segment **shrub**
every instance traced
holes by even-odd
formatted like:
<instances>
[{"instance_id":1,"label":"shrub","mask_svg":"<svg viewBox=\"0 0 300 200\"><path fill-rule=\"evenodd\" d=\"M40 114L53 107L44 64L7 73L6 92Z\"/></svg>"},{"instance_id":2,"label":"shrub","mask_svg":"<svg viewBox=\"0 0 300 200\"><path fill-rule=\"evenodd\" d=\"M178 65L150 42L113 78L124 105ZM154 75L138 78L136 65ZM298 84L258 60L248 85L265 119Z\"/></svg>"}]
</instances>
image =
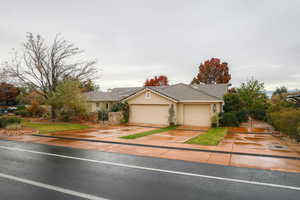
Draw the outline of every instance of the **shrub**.
<instances>
[{"instance_id":1,"label":"shrub","mask_svg":"<svg viewBox=\"0 0 300 200\"><path fill-rule=\"evenodd\" d=\"M299 109L295 109L287 108L288 109L283 109L279 111L275 112L268 113L268 121L273 125L275 129L284 133L291 137L291 138L300 139L300 129L299 131L300 123L300 111Z\"/></svg>"},{"instance_id":2,"label":"shrub","mask_svg":"<svg viewBox=\"0 0 300 200\"><path fill-rule=\"evenodd\" d=\"M16 107L18 108L14 111L28 110L27 109L25 105L20 105Z\"/></svg>"},{"instance_id":3,"label":"shrub","mask_svg":"<svg viewBox=\"0 0 300 200\"><path fill-rule=\"evenodd\" d=\"M1 117L0 120L0 128L4 128L9 125L12 124L19 124L21 123L21 119L16 117Z\"/></svg>"},{"instance_id":4,"label":"shrub","mask_svg":"<svg viewBox=\"0 0 300 200\"><path fill-rule=\"evenodd\" d=\"M2 117L0 119L0 128L5 128L7 124L6 118Z\"/></svg>"},{"instance_id":5,"label":"shrub","mask_svg":"<svg viewBox=\"0 0 300 200\"><path fill-rule=\"evenodd\" d=\"M28 110L31 114L32 116L36 117L40 117L47 111L36 102L33 102L29 108L28 109Z\"/></svg>"},{"instance_id":6,"label":"shrub","mask_svg":"<svg viewBox=\"0 0 300 200\"><path fill-rule=\"evenodd\" d=\"M108 119L108 112L104 111L98 111L98 120L101 121L107 121Z\"/></svg>"},{"instance_id":7,"label":"shrub","mask_svg":"<svg viewBox=\"0 0 300 200\"><path fill-rule=\"evenodd\" d=\"M120 121L123 123L127 123L129 119L129 105L127 102L123 103L124 102L119 102L119 103L113 105L111 109L111 112L122 112L123 114L123 119Z\"/></svg>"},{"instance_id":8,"label":"shrub","mask_svg":"<svg viewBox=\"0 0 300 200\"><path fill-rule=\"evenodd\" d=\"M237 116L236 112L227 112L225 113L221 113L220 116L220 125L223 126L239 126L239 124L240 124L238 119Z\"/></svg>"},{"instance_id":9,"label":"shrub","mask_svg":"<svg viewBox=\"0 0 300 200\"><path fill-rule=\"evenodd\" d=\"M15 111L15 114L18 115L22 116L23 117L31 117L31 113L26 109L26 110Z\"/></svg>"},{"instance_id":10,"label":"shrub","mask_svg":"<svg viewBox=\"0 0 300 200\"><path fill-rule=\"evenodd\" d=\"M240 123L243 122L247 122L248 120L248 114L246 110L241 110L237 112L236 111L236 116L238 120Z\"/></svg>"},{"instance_id":11,"label":"shrub","mask_svg":"<svg viewBox=\"0 0 300 200\"><path fill-rule=\"evenodd\" d=\"M211 126L214 127L218 127L219 125L219 119L220 119L218 114L214 114L211 118Z\"/></svg>"},{"instance_id":12,"label":"shrub","mask_svg":"<svg viewBox=\"0 0 300 200\"><path fill-rule=\"evenodd\" d=\"M169 126L174 126L175 124L175 113L174 106L172 103L169 109L169 114L168 118Z\"/></svg>"},{"instance_id":13,"label":"shrub","mask_svg":"<svg viewBox=\"0 0 300 200\"><path fill-rule=\"evenodd\" d=\"M21 123L21 119L16 117L10 117L6 119L8 125L9 124L20 124Z\"/></svg>"}]
</instances>

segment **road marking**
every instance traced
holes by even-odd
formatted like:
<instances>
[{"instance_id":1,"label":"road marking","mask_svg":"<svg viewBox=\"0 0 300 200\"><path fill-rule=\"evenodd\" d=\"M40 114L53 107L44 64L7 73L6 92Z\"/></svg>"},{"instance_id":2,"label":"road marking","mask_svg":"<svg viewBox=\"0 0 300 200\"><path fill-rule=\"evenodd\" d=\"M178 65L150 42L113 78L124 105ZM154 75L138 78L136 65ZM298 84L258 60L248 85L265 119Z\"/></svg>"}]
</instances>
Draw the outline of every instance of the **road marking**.
<instances>
[{"instance_id":1,"label":"road marking","mask_svg":"<svg viewBox=\"0 0 300 200\"><path fill-rule=\"evenodd\" d=\"M63 193L87 199L94 200L108 200L106 199L92 195L79 192L68 189L43 183L26 179L14 176L1 173L0 174L0 178L10 179L11 180L24 183L27 184L47 189L52 190Z\"/></svg>"},{"instance_id":2,"label":"road marking","mask_svg":"<svg viewBox=\"0 0 300 200\"><path fill-rule=\"evenodd\" d=\"M63 158L65 158L77 160L90 162L103 164L116 166L130 168L145 170L159 172L168 173L172 174L189 176L205 178L225 181L232 182L249 184L263 186L279 188L294 190L296 190L300 191L300 187L291 186L285 185L274 184L261 182L251 181L239 179L226 178L222 177L213 176L198 174L185 172L168 170L160 169L156 168L144 167L135 165L131 165L106 161L102 161L96 160L77 157L68 156L57 154L42 152L12 147L2 146L0 146L0 148L8 150L26 152L36 154L51 156Z\"/></svg>"}]
</instances>

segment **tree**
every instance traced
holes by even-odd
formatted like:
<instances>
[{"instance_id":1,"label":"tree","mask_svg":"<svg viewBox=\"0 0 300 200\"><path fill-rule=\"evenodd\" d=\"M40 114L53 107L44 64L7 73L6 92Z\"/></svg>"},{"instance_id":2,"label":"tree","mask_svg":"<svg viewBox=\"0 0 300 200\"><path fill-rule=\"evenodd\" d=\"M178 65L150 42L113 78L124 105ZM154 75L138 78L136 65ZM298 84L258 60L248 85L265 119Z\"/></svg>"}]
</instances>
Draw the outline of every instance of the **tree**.
<instances>
[{"instance_id":1,"label":"tree","mask_svg":"<svg viewBox=\"0 0 300 200\"><path fill-rule=\"evenodd\" d=\"M167 76L162 75L158 77L156 75L154 78L148 79L145 81L144 86L168 86L169 84L168 85L168 80Z\"/></svg>"},{"instance_id":2,"label":"tree","mask_svg":"<svg viewBox=\"0 0 300 200\"><path fill-rule=\"evenodd\" d=\"M87 80L80 83L80 87L82 90L82 92L86 92L97 91L99 90L99 87L90 79Z\"/></svg>"},{"instance_id":3,"label":"tree","mask_svg":"<svg viewBox=\"0 0 300 200\"><path fill-rule=\"evenodd\" d=\"M267 101L268 99L265 93L264 87L264 83L257 80L251 79L246 82L241 84L240 88L237 89L237 92L240 98L243 103L243 106L247 113L252 117L261 120L265 118L268 107L269 106Z\"/></svg>"},{"instance_id":4,"label":"tree","mask_svg":"<svg viewBox=\"0 0 300 200\"><path fill-rule=\"evenodd\" d=\"M284 86L280 86L282 87L277 87L275 91L273 92L272 97L275 96L280 95L278 96L283 97L283 95L288 93L288 91L286 87Z\"/></svg>"},{"instance_id":5,"label":"tree","mask_svg":"<svg viewBox=\"0 0 300 200\"><path fill-rule=\"evenodd\" d=\"M211 58L213 59L208 60L203 63L200 64L199 68L199 72L197 76L192 80L191 84L198 84L202 83L209 84L228 83L231 79L231 75L229 73L228 63L224 62L221 63L220 59L216 58Z\"/></svg>"},{"instance_id":6,"label":"tree","mask_svg":"<svg viewBox=\"0 0 300 200\"><path fill-rule=\"evenodd\" d=\"M96 64L96 60L83 60L79 57L82 57L83 51L79 49L59 35L57 35L51 45L47 45L44 38L39 35L34 36L32 33L28 33L26 40L23 45L24 50L22 59L15 57L13 62L8 67L11 76L17 78L21 83L34 85L35 89L43 95L46 100L51 99L57 89L59 83L67 77L81 81L95 78L97 73ZM54 103L51 107L51 113L52 119L56 119L56 108Z\"/></svg>"},{"instance_id":7,"label":"tree","mask_svg":"<svg viewBox=\"0 0 300 200\"><path fill-rule=\"evenodd\" d=\"M81 90L79 81L70 80L66 80L61 82L57 85L56 91L53 94L48 100L49 105L54 105L57 109L59 113L60 118L66 121L67 121L75 117L82 116L86 115L87 109L86 99L85 97Z\"/></svg>"},{"instance_id":8,"label":"tree","mask_svg":"<svg viewBox=\"0 0 300 200\"><path fill-rule=\"evenodd\" d=\"M0 103L4 103L6 105L12 104L16 103L17 99L16 98L19 94L20 92L18 88L11 84L6 83L2 82L4 83L0 83Z\"/></svg>"}]
</instances>

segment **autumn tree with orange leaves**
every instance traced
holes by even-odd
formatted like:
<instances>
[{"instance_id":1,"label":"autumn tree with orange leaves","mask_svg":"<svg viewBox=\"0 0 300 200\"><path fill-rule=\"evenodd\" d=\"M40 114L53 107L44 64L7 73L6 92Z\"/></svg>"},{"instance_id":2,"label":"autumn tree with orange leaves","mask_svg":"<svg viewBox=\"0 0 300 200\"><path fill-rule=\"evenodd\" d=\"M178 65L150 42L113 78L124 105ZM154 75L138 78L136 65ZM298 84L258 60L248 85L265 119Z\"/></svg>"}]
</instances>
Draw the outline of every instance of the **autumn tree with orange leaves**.
<instances>
[{"instance_id":1,"label":"autumn tree with orange leaves","mask_svg":"<svg viewBox=\"0 0 300 200\"><path fill-rule=\"evenodd\" d=\"M156 75L154 78L148 79L145 81L144 86L166 86L170 84L168 84L168 80L167 76L164 76L162 75L158 77Z\"/></svg>"},{"instance_id":2,"label":"autumn tree with orange leaves","mask_svg":"<svg viewBox=\"0 0 300 200\"><path fill-rule=\"evenodd\" d=\"M222 62L221 64L221 60L217 58L213 58L209 60L208 60L203 63L200 64L199 68L199 72L197 76L192 80L191 84L198 84L202 83L207 84L213 84L228 83L231 79L231 75L229 74L229 70L228 65L226 62Z\"/></svg>"},{"instance_id":3,"label":"autumn tree with orange leaves","mask_svg":"<svg viewBox=\"0 0 300 200\"><path fill-rule=\"evenodd\" d=\"M16 102L16 98L19 94L20 93L19 89L14 86L14 85L3 82L1 83L0 84L0 103L2 104L9 105L10 103L14 103Z\"/></svg>"}]
</instances>

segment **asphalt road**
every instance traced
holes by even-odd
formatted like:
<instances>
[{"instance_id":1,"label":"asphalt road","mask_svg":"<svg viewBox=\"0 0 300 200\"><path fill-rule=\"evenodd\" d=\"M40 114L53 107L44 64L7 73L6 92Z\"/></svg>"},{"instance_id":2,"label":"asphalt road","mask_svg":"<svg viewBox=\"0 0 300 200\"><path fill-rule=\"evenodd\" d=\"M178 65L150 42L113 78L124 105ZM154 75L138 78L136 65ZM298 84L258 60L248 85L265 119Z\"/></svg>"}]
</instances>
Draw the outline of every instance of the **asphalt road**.
<instances>
[{"instance_id":1,"label":"asphalt road","mask_svg":"<svg viewBox=\"0 0 300 200\"><path fill-rule=\"evenodd\" d=\"M238 199L270 199L291 200L300 198L300 173L289 173L243 168L214 165L173 160L134 156L90 150L85 150L39 144L7 141L0 140L0 200L20 199L25 200L41 199L46 200L69 199L73 200L80 199L120 199L125 200L170 199L174 200L203 199L231 200Z\"/></svg>"}]
</instances>

